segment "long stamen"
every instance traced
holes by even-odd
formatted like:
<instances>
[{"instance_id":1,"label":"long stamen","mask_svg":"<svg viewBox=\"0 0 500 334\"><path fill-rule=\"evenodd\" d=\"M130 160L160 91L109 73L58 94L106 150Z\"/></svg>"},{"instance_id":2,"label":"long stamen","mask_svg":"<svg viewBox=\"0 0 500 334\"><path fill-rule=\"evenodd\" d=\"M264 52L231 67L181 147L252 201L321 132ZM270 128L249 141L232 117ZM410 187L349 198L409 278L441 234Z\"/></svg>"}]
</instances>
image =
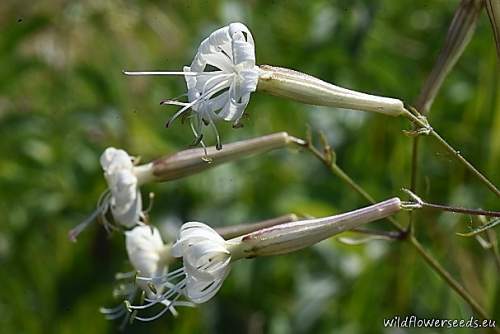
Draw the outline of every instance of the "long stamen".
<instances>
[{"instance_id":1,"label":"long stamen","mask_svg":"<svg viewBox=\"0 0 500 334\"><path fill-rule=\"evenodd\" d=\"M190 145L193 146L197 146L203 138L203 134L201 130L201 121L200 117L196 117L197 124L196 126L197 128L195 128L195 126L193 123L193 119L195 115L194 114L192 118L191 116L189 120L190 124L190 127L195 137L195 141Z\"/></svg>"},{"instance_id":2,"label":"long stamen","mask_svg":"<svg viewBox=\"0 0 500 334\"><path fill-rule=\"evenodd\" d=\"M125 70L121 72L126 75L133 76L154 75L183 75L194 76L198 76L206 74L205 72L193 72L173 71L127 71ZM209 73L213 73L215 72L211 72Z\"/></svg>"},{"instance_id":3,"label":"long stamen","mask_svg":"<svg viewBox=\"0 0 500 334\"><path fill-rule=\"evenodd\" d=\"M139 281L151 282L158 285L163 284L174 279L178 277L185 276L186 274L183 267L171 272L166 275L153 277L146 277L138 276L136 279Z\"/></svg>"},{"instance_id":4,"label":"long stamen","mask_svg":"<svg viewBox=\"0 0 500 334\"><path fill-rule=\"evenodd\" d=\"M109 205L109 200L110 196L109 191L103 193L98 201L97 209L86 219L68 232L68 238L73 242L77 242L77 236L92 222L98 217L103 216L108 209Z\"/></svg>"},{"instance_id":5,"label":"long stamen","mask_svg":"<svg viewBox=\"0 0 500 334\"><path fill-rule=\"evenodd\" d=\"M207 90L207 88L212 82L224 77L230 76L234 76L234 74L233 73L229 73L227 74L223 74L215 75L207 80L203 86L202 91L202 95L206 94ZM227 78L226 80L228 80Z\"/></svg>"},{"instance_id":6,"label":"long stamen","mask_svg":"<svg viewBox=\"0 0 500 334\"><path fill-rule=\"evenodd\" d=\"M148 301L149 303L141 305L131 305L127 307L132 310L137 310L146 309L159 303L175 295L179 295L185 283L184 281L181 281L172 289L156 298L152 299L153 298L145 298L145 301Z\"/></svg>"},{"instance_id":7,"label":"long stamen","mask_svg":"<svg viewBox=\"0 0 500 334\"><path fill-rule=\"evenodd\" d=\"M160 101L160 105L170 105L185 106L189 104L190 103L174 100L176 99L166 99L168 100L164 100Z\"/></svg>"},{"instance_id":8,"label":"long stamen","mask_svg":"<svg viewBox=\"0 0 500 334\"><path fill-rule=\"evenodd\" d=\"M165 308L156 315L148 318L144 318L137 316L135 316L135 319L146 322L155 320L162 316L164 314L171 308L173 307L176 301L180 296L181 295L177 295L175 298L166 305L165 304Z\"/></svg>"},{"instance_id":9,"label":"long stamen","mask_svg":"<svg viewBox=\"0 0 500 334\"><path fill-rule=\"evenodd\" d=\"M124 308L122 304L121 304L117 306L112 308L108 308L102 307L99 309L100 313L107 315L110 314L114 314L122 311Z\"/></svg>"},{"instance_id":10,"label":"long stamen","mask_svg":"<svg viewBox=\"0 0 500 334\"><path fill-rule=\"evenodd\" d=\"M182 290L186 287L186 279L183 279L176 284L174 285L168 290L162 294L153 299L154 298L145 298L145 301L151 302L154 304L166 300L176 294L182 294Z\"/></svg>"},{"instance_id":11,"label":"long stamen","mask_svg":"<svg viewBox=\"0 0 500 334\"><path fill-rule=\"evenodd\" d=\"M201 96L200 98L196 99L193 101L187 104L173 115L167 122L165 126L167 128L169 128L174 120L180 116L190 108L202 100ZM165 103L168 104L172 104L170 103Z\"/></svg>"},{"instance_id":12,"label":"long stamen","mask_svg":"<svg viewBox=\"0 0 500 334\"><path fill-rule=\"evenodd\" d=\"M135 278L137 274L137 272L135 271L132 271L128 272L124 272L126 273L119 272L115 274L115 279L117 280L121 280Z\"/></svg>"},{"instance_id":13,"label":"long stamen","mask_svg":"<svg viewBox=\"0 0 500 334\"><path fill-rule=\"evenodd\" d=\"M224 82L221 83L215 86L207 92L203 94L199 97L193 101L184 106L183 108L178 111L167 121L166 126L168 128L169 128L173 121L185 112L190 108L196 104L207 99L208 99L219 90L224 88L224 86L228 84Z\"/></svg>"},{"instance_id":14,"label":"long stamen","mask_svg":"<svg viewBox=\"0 0 500 334\"><path fill-rule=\"evenodd\" d=\"M77 236L92 222L98 217L101 213L99 209L96 209L89 217L68 232L68 237L70 241L75 242L77 241Z\"/></svg>"},{"instance_id":15,"label":"long stamen","mask_svg":"<svg viewBox=\"0 0 500 334\"><path fill-rule=\"evenodd\" d=\"M191 120L191 123L190 121L191 128L193 133L197 139L197 142L199 137L199 143L202 147L204 151L204 157L202 157L202 160L211 164L212 160L208 155L208 153L207 148L203 140L203 136L202 129L203 129L202 125L203 119L202 121L202 116L198 115L197 116L196 130L195 128Z\"/></svg>"},{"instance_id":16,"label":"long stamen","mask_svg":"<svg viewBox=\"0 0 500 334\"><path fill-rule=\"evenodd\" d=\"M211 116L209 114L208 119L209 117L209 123L214 132L214 133L216 137L216 149L221 151L222 147L220 136L216 126Z\"/></svg>"}]
</instances>

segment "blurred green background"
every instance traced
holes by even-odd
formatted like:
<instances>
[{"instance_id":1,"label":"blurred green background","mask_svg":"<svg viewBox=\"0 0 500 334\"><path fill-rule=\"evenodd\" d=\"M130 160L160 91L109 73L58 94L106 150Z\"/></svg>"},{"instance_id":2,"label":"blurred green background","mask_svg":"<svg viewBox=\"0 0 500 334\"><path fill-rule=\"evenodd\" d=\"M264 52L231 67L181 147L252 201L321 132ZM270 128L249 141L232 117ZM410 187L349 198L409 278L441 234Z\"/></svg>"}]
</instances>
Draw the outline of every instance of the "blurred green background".
<instances>
[{"instance_id":1,"label":"blurred green background","mask_svg":"<svg viewBox=\"0 0 500 334\"><path fill-rule=\"evenodd\" d=\"M105 185L98 159L108 145L122 148L146 161L187 147L193 138L187 125L177 122L168 130L162 124L177 108L158 105L159 101L185 92L183 77L125 77L121 70L179 70L190 62L200 41L215 29L237 20L245 23L255 36L257 64L271 64L297 69L352 89L414 101L437 55L458 2L445 0L235 1L132 1L106 0L72 1L56 0L27 1L5 0L0 2L0 327L1 333L116 333L119 323L106 321L97 308L120 303L112 297L115 271L129 271L122 234L109 235L95 223L73 244L68 241L66 232L89 215ZM375 241L351 247L330 239L314 247L286 256L237 262L216 298L195 309L179 309L180 317L166 316L152 323L137 322L126 328L129 333L310 333L381 333L426 332L467 333L471 330L384 330L383 319L414 314L422 318L470 318L471 310L421 259L412 247L402 242ZM143 193L156 192L152 222L167 232L183 221L196 220L217 226L257 221L291 212L321 216L361 207L367 203L306 152L286 149L235 162L186 179L143 187ZM359 112L308 106L256 93L248 106L244 129L233 130L229 124L218 125L225 143L283 130L304 137L307 125L325 132L337 155L337 163L378 200L402 194L399 189L409 184L411 164L411 140L400 131L410 128L407 121ZM500 77L490 25L483 11L473 39L437 97L430 118L435 128L496 183L500 185ZM422 210L417 215L416 236L471 293L498 322L500 318L500 292L494 258L475 239L456 237L455 232L467 231L474 218ZM436 145L432 138L423 138L419 194L429 201L500 210L498 199ZM390 230L389 223L381 221L371 227ZM399 220L407 221L407 214L398 215Z\"/></svg>"}]
</instances>

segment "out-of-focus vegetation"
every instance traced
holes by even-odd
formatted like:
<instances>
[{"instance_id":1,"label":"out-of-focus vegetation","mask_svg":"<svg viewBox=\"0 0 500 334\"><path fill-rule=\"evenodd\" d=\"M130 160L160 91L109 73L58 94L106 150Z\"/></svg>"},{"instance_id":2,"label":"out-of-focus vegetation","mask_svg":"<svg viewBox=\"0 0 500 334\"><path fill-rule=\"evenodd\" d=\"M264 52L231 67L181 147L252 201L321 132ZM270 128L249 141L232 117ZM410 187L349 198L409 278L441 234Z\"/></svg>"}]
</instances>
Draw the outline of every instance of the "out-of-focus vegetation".
<instances>
[{"instance_id":1,"label":"out-of-focus vegetation","mask_svg":"<svg viewBox=\"0 0 500 334\"><path fill-rule=\"evenodd\" d=\"M158 105L161 99L177 96L185 91L183 77L125 77L121 70L179 70L190 62L200 41L215 29L235 20L246 23L255 37L257 62L293 68L352 89L414 101L436 58L458 1L429 0L301 1L127 1L109 0L69 1L55 0L29 1L5 0L0 2L0 222L0 332L5 333L94 333L115 332L119 323L106 321L97 308L119 302L111 297L115 271L129 271L122 234L107 235L96 223L82 234L76 244L69 243L66 232L91 213L105 184L97 158L107 146L119 147L146 160L187 147L192 140L188 125L177 122L167 130L162 123L177 109ZM395 333L383 328L383 319L411 314L431 318L470 318L472 310L425 264L411 246L401 242L374 241L360 246L347 246L331 240L288 256L256 259L237 263L215 299L195 309L181 309L178 319L168 315L153 323L135 323L127 327L128 332L155 333L229 332L310 333ZM256 221L292 212L318 216L351 210L367 203L306 152L283 150L229 164L187 179L145 187L142 192L156 192L151 221L165 231L184 221L197 220L217 226ZM337 163L378 200L401 194L399 188L409 185L412 140L400 131L411 127L406 120L365 113L308 106L257 93L252 96L244 129L233 130L230 125L219 124L224 143L283 130L302 137L308 124L315 130L324 130L337 155ZM434 127L499 186L500 182L500 78L493 37L486 14L482 13L472 41L441 89L429 116ZM429 211L417 213L416 236L471 293L496 321L500 320L500 291L494 257L474 239L454 235L466 231L477 218ZM419 194L429 201L499 210L499 200L429 138L422 138ZM390 230L391 225L380 220L371 227ZM471 331L451 329L444 332L465 333ZM400 213L398 219L405 222L409 216Z\"/></svg>"}]
</instances>

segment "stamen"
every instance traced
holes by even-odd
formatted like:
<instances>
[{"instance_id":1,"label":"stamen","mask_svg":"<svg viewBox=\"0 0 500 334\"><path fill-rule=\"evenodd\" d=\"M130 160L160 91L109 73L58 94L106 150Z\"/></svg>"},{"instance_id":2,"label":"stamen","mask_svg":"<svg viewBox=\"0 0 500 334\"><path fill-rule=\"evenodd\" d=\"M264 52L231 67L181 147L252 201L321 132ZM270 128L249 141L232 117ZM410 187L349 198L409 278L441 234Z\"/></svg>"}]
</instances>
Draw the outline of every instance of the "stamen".
<instances>
[{"instance_id":1,"label":"stamen","mask_svg":"<svg viewBox=\"0 0 500 334\"><path fill-rule=\"evenodd\" d=\"M168 100L164 100L160 101L160 105L173 105L184 106L188 105L188 103L175 100L174 100L166 99Z\"/></svg>"},{"instance_id":2,"label":"stamen","mask_svg":"<svg viewBox=\"0 0 500 334\"><path fill-rule=\"evenodd\" d=\"M218 130L211 116L209 114L208 119L209 117L209 123L213 130L215 134L216 138L216 148L217 150L221 150L222 149L222 145Z\"/></svg>"},{"instance_id":3,"label":"stamen","mask_svg":"<svg viewBox=\"0 0 500 334\"><path fill-rule=\"evenodd\" d=\"M184 279L174 285L168 290L159 296L153 299L154 298L149 298L145 297L145 301L151 302L154 304L165 300L170 298L171 297L176 294L182 294L182 290L186 287L186 280Z\"/></svg>"},{"instance_id":4,"label":"stamen","mask_svg":"<svg viewBox=\"0 0 500 334\"><path fill-rule=\"evenodd\" d=\"M178 277L185 276L186 274L184 268L185 267L182 267L165 275L153 277L147 277L139 276L135 278L138 280L148 282L152 282L155 284L160 285Z\"/></svg>"},{"instance_id":5,"label":"stamen","mask_svg":"<svg viewBox=\"0 0 500 334\"><path fill-rule=\"evenodd\" d=\"M124 307L123 304L121 304L117 306L112 308L108 308L102 307L99 309L100 313L105 314L103 315L114 314L123 311Z\"/></svg>"},{"instance_id":6,"label":"stamen","mask_svg":"<svg viewBox=\"0 0 500 334\"><path fill-rule=\"evenodd\" d=\"M123 70L122 73L126 75L133 76L154 75L178 75L197 76L202 75L207 73L201 72L193 72L173 71L129 71Z\"/></svg>"},{"instance_id":7,"label":"stamen","mask_svg":"<svg viewBox=\"0 0 500 334\"><path fill-rule=\"evenodd\" d=\"M97 208L88 218L81 223L79 224L68 232L68 237L70 241L75 242L77 241L77 236L92 222L102 213Z\"/></svg>"},{"instance_id":8,"label":"stamen","mask_svg":"<svg viewBox=\"0 0 500 334\"><path fill-rule=\"evenodd\" d=\"M195 129L195 127L193 123L193 118L190 118L190 126L193 133L195 137L195 141L190 145L192 146L196 146L201 143L203 138L203 134L201 130L201 118L199 117L197 117L197 128L199 129Z\"/></svg>"},{"instance_id":9,"label":"stamen","mask_svg":"<svg viewBox=\"0 0 500 334\"><path fill-rule=\"evenodd\" d=\"M203 138L203 134L199 134L197 137L196 135L194 141L189 145L193 147L194 147L199 145Z\"/></svg>"},{"instance_id":10,"label":"stamen","mask_svg":"<svg viewBox=\"0 0 500 334\"><path fill-rule=\"evenodd\" d=\"M207 80L203 86L202 91L202 96L206 94L207 90L207 88L212 82L224 77L230 76L234 76L234 73L229 73L227 74L223 74L215 75ZM223 83L227 84L229 82L222 82L217 85ZM229 79L226 79L226 81L229 81Z\"/></svg>"},{"instance_id":11,"label":"stamen","mask_svg":"<svg viewBox=\"0 0 500 334\"><path fill-rule=\"evenodd\" d=\"M221 89L224 89L227 84L226 82L223 82L215 86L207 92L204 93L199 97L186 105L181 109L174 114L167 122L165 126L169 128L173 121L185 112L190 108L196 104L211 98L211 96Z\"/></svg>"},{"instance_id":12,"label":"stamen","mask_svg":"<svg viewBox=\"0 0 500 334\"><path fill-rule=\"evenodd\" d=\"M196 99L193 101L187 104L173 115L167 122L165 126L167 128L169 128L174 120L184 113L185 112L190 108L202 100L201 96L200 98Z\"/></svg>"},{"instance_id":13,"label":"stamen","mask_svg":"<svg viewBox=\"0 0 500 334\"><path fill-rule=\"evenodd\" d=\"M132 271L128 272L124 272L126 273L119 272L115 274L115 279L117 280L121 280L126 279L135 278L137 273L136 271Z\"/></svg>"},{"instance_id":14,"label":"stamen","mask_svg":"<svg viewBox=\"0 0 500 334\"><path fill-rule=\"evenodd\" d=\"M162 316L164 314L171 308L175 305L174 304L176 301L180 296L181 295L177 295L175 298L166 305L165 304L165 308L156 315L148 318L146 318L135 316L135 319L146 322L155 320Z\"/></svg>"},{"instance_id":15,"label":"stamen","mask_svg":"<svg viewBox=\"0 0 500 334\"><path fill-rule=\"evenodd\" d=\"M86 219L68 232L68 237L72 242L76 242L77 237L88 225L99 217L103 216L109 207L110 192L107 190L101 195L97 203L97 207L95 211Z\"/></svg>"},{"instance_id":16,"label":"stamen","mask_svg":"<svg viewBox=\"0 0 500 334\"><path fill-rule=\"evenodd\" d=\"M141 305L130 305L127 307L131 310L137 310L146 309L157 304L162 302L162 301L166 300L174 295L179 295L181 289L177 288L177 285L176 288L172 290L169 290L168 293L163 294L158 298L153 299L149 298L145 298L145 301L148 301L149 303Z\"/></svg>"},{"instance_id":17,"label":"stamen","mask_svg":"<svg viewBox=\"0 0 500 334\"><path fill-rule=\"evenodd\" d=\"M149 202L147 207L146 210L143 211L143 213L149 213L151 210L153 206L154 202L154 200L155 196L153 192L150 192L149 195Z\"/></svg>"}]
</instances>

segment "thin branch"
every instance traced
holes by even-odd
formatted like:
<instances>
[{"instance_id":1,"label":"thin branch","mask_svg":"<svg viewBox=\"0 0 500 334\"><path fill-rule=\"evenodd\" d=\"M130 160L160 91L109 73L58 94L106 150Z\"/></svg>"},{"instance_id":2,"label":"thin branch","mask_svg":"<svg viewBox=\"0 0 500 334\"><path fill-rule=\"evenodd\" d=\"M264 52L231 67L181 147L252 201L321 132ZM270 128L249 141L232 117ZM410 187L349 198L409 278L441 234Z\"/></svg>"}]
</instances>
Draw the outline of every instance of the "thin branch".
<instances>
[{"instance_id":1,"label":"thin branch","mask_svg":"<svg viewBox=\"0 0 500 334\"><path fill-rule=\"evenodd\" d=\"M402 190L410 196L411 198L418 206L437 210L450 212L480 216L496 217L500 217L500 211L495 211L479 209L473 209L460 207L456 207L445 205L429 203L425 201L420 197L410 190L403 188Z\"/></svg>"},{"instance_id":2,"label":"thin branch","mask_svg":"<svg viewBox=\"0 0 500 334\"><path fill-rule=\"evenodd\" d=\"M434 100L447 76L457 62L468 44L475 30L477 22L483 6L482 0L462 0L454 14L447 33L441 50L431 72L423 85L419 95L416 101L416 109L420 111L423 115L427 115L430 110ZM418 180L420 136L413 137L411 167L410 190L416 192ZM410 233L414 233L413 225L415 218L415 214L410 212L408 228Z\"/></svg>"},{"instance_id":3,"label":"thin branch","mask_svg":"<svg viewBox=\"0 0 500 334\"><path fill-rule=\"evenodd\" d=\"M421 115L418 111L411 107L413 113L407 110L406 117L421 128L415 133L420 134L426 134L431 136L435 138L440 145L451 154L454 158L460 162L474 175L481 181L498 197L500 197L500 190L485 176L478 170L456 150L444 139L430 126L425 117Z\"/></svg>"},{"instance_id":4,"label":"thin branch","mask_svg":"<svg viewBox=\"0 0 500 334\"><path fill-rule=\"evenodd\" d=\"M474 313L484 319L489 319L488 315L476 300L467 291L459 282L454 279L451 275L430 253L425 250L415 237L411 235L406 235L408 236L402 240L406 240L411 244L434 271L471 307ZM326 166L332 173L340 178L360 195L371 203L375 203L373 197L369 194L351 178L339 167L324 157L318 149L313 146L308 134L308 145L304 146L317 158L325 164ZM403 231L402 227L398 221L391 217L390 220L398 230ZM500 330L495 329L499 334Z\"/></svg>"},{"instance_id":5,"label":"thin branch","mask_svg":"<svg viewBox=\"0 0 500 334\"><path fill-rule=\"evenodd\" d=\"M375 199L370 195L361 187L353 180L339 167L334 163L328 161L319 150L312 145L310 142L306 147L312 154L322 162L333 174L337 176L343 181L347 184L356 192L360 194L371 203L376 203ZM386 218L394 225L399 232L403 232L406 230L392 217Z\"/></svg>"},{"instance_id":6,"label":"thin branch","mask_svg":"<svg viewBox=\"0 0 500 334\"><path fill-rule=\"evenodd\" d=\"M467 237L475 236L483 232L490 230L494 227L500 224L500 219L493 219L488 223L480 226L476 228L470 232L466 233L455 233L460 236Z\"/></svg>"},{"instance_id":7,"label":"thin branch","mask_svg":"<svg viewBox=\"0 0 500 334\"><path fill-rule=\"evenodd\" d=\"M483 319L491 319L485 311L473 297L466 290L459 282L455 280L447 270L443 268L441 264L426 250L423 247L419 242L414 236L411 236L407 239L421 256L448 285L456 292L470 305L474 312ZM494 330L498 332L498 328Z\"/></svg>"}]
</instances>

